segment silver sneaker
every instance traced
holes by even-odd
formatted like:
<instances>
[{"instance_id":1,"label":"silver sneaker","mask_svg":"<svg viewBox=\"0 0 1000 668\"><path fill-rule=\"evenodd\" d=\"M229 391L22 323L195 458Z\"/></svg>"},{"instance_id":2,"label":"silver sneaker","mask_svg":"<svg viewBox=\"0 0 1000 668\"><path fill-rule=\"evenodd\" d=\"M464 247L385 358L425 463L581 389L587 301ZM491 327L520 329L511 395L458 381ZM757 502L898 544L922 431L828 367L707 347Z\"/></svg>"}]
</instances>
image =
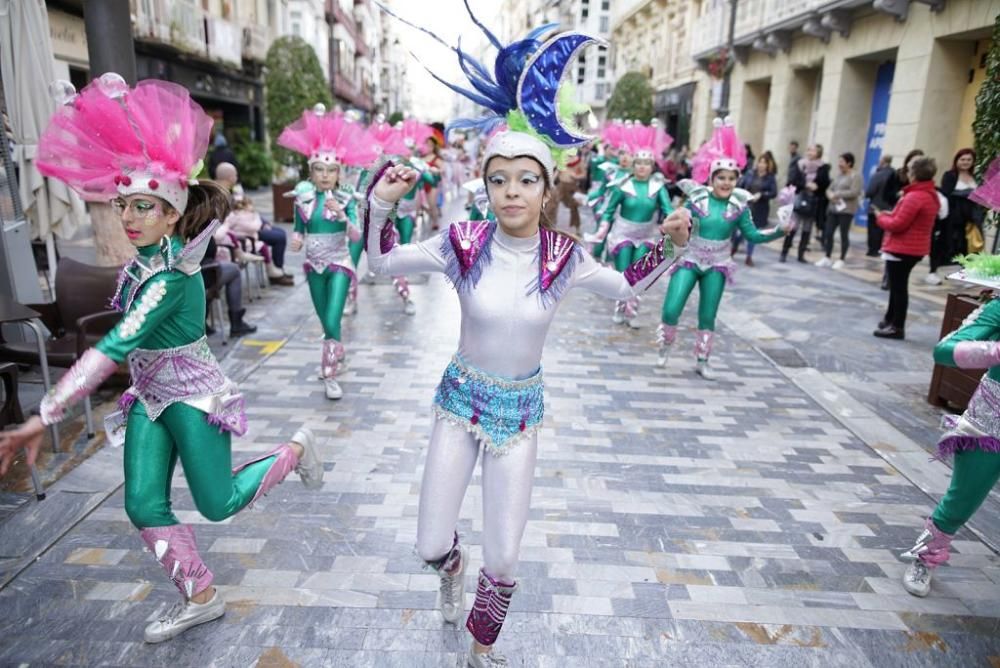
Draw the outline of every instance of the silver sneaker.
<instances>
[{"instance_id":1,"label":"silver sneaker","mask_svg":"<svg viewBox=\"0 0 1000 668\"><path fill-rule=\"evenodd\" d=\"M297 443L302 446L304 452L295 469L303 483L308 489L316 489L321 488L324 474L324 467L315 445L315 436L309 428L300 428L292 438L292 442Z\"/></svg>"},{"instance_id":2,"label":"silver sneaker","mask_svg":"<svg viewBox=\"0 0 1000 668\"><path fill-rule=\"evenodd\" d=\"M189 600L181 600L156 621L149 624L145 629L144 638L147 643L159 643L175 637L190 628L222 617L225 612L225 603L217 590L212 599L202 605Z\"/></svg>"},{"instance_id":3,"label":"silver sneaker","mask_svg":"<svg viewBox=\"0 0 1000 668\"><path fill-rule=\"evenodd\" d=\"M616 301L612 319L613 324L621 324L625 322L625 301Z\"/></svg>"},{"instance_id":4,"label":"silver sneaker","mask_svg":"<svg viewBox=\"0 0 1000 668\"><path fill-rule=\"evenodd\" d=\"M904 573L902 582L905 590L912 595L922 598L928 596L931 587L932 571L926 567L920 559L916 559L908 567Z\"/></svg>"},{"instance_id":5,"label":"silver sneaker","mask_svg":"<svg viewBox=\"0 0 1000 668\"><path fill-rule=\"evenodd\" d=\"M698 360L696 364L696 372L703 378L707 380L715 380L717 377L715 372L709 364L708 360Z\"/></svg>"},{"instance_id":6,"label":"silver sneaker","mask_svg":"<svg viewBox=\"0 0 1000 668\"><path fill-rule=\"evenodd\" d=\"M468 553L465 545L459 545L460 559L460 567L457 573L449 574L443 570L439 572L440 582L440 608L445 621L456 625L464 613L464 576L468 559Z\"/></svg>"},{"instance_id":7,"label":"silver sneaker","mask_svg":"<svg viewBox=\"0 0 1000 668\"><path fill-rule=\"evenodd\" d=\"M416 311L416 307L413 301L407 298L404 302L404 313L409 316L415 315Z\"/></svg>"},{"instance_id":8,"label":"silver sneaker","mask_svg":"<svg viewBox=\"0 0 1000 668\"><path fill-rule=\"evenodd\" d=\"M467 659L467 666L471 668L505 668L509 665L506 658L494 650L486 653L477 653L474 648L471 648Z\"/></svg>"},{"instance_id":9,"label":"silver sneaker","mask_svg":"<svg viewBox=\"0 0 1000 668\"><path fill-rule=\"evenodd\" d=\"M343 390L337 381L333 378L324 378L325 393L327 398L331 400L340 400L343 396Z\"/></svg>"}]
</instances>

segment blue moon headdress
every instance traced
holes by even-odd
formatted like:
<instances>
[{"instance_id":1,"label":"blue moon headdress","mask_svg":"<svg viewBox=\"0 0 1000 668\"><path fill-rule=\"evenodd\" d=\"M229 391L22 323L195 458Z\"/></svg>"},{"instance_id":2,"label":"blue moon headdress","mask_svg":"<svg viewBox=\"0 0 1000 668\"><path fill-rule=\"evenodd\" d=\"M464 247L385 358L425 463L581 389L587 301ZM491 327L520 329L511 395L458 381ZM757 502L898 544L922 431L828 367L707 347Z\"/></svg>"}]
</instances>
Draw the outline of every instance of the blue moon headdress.
<instances>
[{"instance_id":1,"label":"blue moon headdress","mask_svg":"<svg viewBox=\"0 0 1000 668\"><path fill-rule=\"evenodd\" d=\"M606 45L602 39L572 31L558 32L558 24L547 24L530 31L524 38L505 45L475 17L467 1L463 1L471 19L497 50L492 72L486 65L462 50L460 40L457 46L451 46L431 31L403 19L381 4L376 2L381 9L401 21L427 34L454 52L471 89L447 81L425 66L434 78L455 92L486 108L489 113L478 119L458 119L448 124L448 129L474 128L488 133L504 122L513 131L526 133L536 137L549 146L558 162L563 163L566 151L589 142L593 137L576 127L575 116L589 112L589 107L572 101L572 90L561 85L567 69L576 59L579 52L591 44Z\"/></svg>"}]
</instances>

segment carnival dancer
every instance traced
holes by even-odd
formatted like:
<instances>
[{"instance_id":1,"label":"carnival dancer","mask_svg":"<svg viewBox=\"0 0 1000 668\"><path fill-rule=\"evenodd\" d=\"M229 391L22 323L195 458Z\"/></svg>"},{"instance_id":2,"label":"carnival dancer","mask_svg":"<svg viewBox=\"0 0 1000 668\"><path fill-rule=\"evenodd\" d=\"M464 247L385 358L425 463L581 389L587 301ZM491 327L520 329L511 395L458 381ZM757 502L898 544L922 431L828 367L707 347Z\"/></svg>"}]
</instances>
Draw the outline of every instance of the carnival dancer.
<instances>
[{"instance_id":1,"label":"carnival dancer","mask_svg":"<svg viewBox=\"0 0 1000 668\"><path fill-rule=\"evenodd\" d=\"M434 128L414 119L406 119L397 126L407 152L401 156L407 164L420 172L421 178L402 199L398 207L395 225L398 236L398 244L411 244L416 226L416 218L420 210L420 196L425 186L434 186L440 179L431 166L416 154L420 151L426 151L427 144L431 142L434 135ZM394 276L393 281L397 291L404 304L404 312L408 315L414 315L416 311L415 305L411 297L408 279L404 276Z\"/></svg>"},{"instance_id":2,"label":"carnival dancer","mask_svg":"<svg viewBox=\"0 0 1000 668\"><path fill-rule=\"evenodd\" d=\"M623 271L653 248L660 238L659 217L669 215L673 210L662 173L653 174L654 165L664 163L663 154L673 140L656 124L646 126L637 122L625 127L621 140L625 151L631 156L632 176L611 186L596 235L585 237L585 240L606 244L606 251L618 271ZM626 323L629 327L637 328L638 297L616 302L612 320L617 324Z\"/></svg>"},{"instance_id":3,"label":"carnival dancer","mask_svg":"<svg viewBox=\"0 0 1000 668\"><path fill-rule=\"evenodd\" d=\"M414 246L392 246L391 215L399 200L419 178L418 172L404 165L383 164L374 175L364 216L370 227L367 249L371 266L376 273L443 272L457 291L462 313L459 346L437 389L434 402L436 417L424 470L418 514L417 553L441 577L441 609L446 620L455 623L464 613L464 578L470 556L455 531L461 505L483 445L483 557L474 604L465 624L475 639L466 662L476 668L508 665L497 652L492 651L517 585L514 579L521 537L527 520L537 451L537 433L543 416L543 386L539 363L546 335L560 302L570 289L580 287L614 299L626 299L648 287L675 259L675 246L686 242L689 216L685 211L667 221L668 234L653 251L623 274L598 265L573 239L541 225L541 208L550 196L557 161L552 150L581 145L589 139L558 114L552 102L563 69L592 38L575 33L554 34L554 25L532 31L524 40L505 46L483 28L499 52L495 68L488 69L455 47L464 69L479 94L451 84L446 85L491 109L484 127L506 122L509 128L490 139L483 162L487 193L498 221L456 222L440 234ZM550 68L532 67L544 54L558 61ZM509 74L499 83L488 76L492 70ZM525 109L547 109L537 116Z\"/></svg>"},{"instance_id":4,"label":"carnival dancer","mask_svg":"<svg viewBox=\"0 0 1000 668\"><path fill-rule=\"evenodd\" d=\"M291 248L295 253L306 247L306 261L304 267L314 307L324 332L320 374L328 400L342 399L343 391L337 380L338 370L346 356L342 341L341 322L351 289L357 280L348 248L348 239L360 239L362 233L357 221L354 188L338 186L343 165L360 166L369 164L378 157L363 127L337 113L327 113L323 104L318 104L282 131L277 140L279 145L302 154L308 159L310 178L296 185L294 230Z\"/></svg>"},{"instance_id":5,"label":"carnival dancer","mask_svg":"<svg viewBox=\"0 0 1000 668\"><path fill-rule=\"evenodd\" d=\"M960 328L944 337L936 346L933 354L935 363L965 369L987 369L962 416L950 416L944 423L949 427L937 444L939 458L954 457L949 488L925 523L915 545L901 556L913 560L903 574L903 586L912 596L925 597L930 593L933 571L950 559L950 544L958 530L967 523L980 507L1000 477L1000 298L1000 257L983 254L962 258L963 270L956 276L962 281L983 286L993 291L985 303L967 317ZM970 195L970 199L988 208L1000 210L1000 158L990 166L983 184Z\"/></svg>"},{"instance_id":6,"label":"carnival dancer","mask_svg":"<svg viewBox=\"0 0 1000 668\"><path fill-rule=\"evenodd\" d=\"M763 243L782 236L790 226L790 217L786 217L776 229L758 230L754 225L747 205L751 193L735 187L741 168L746 164L746 151L729 120L715 119L713 137L699 149L693 160L693 180L682 180L679 185L688 198L686 208L692 212L694 224L688 255L673 268L662 310L662 320L657 332L659 347L658 366L665 366L677 333L677 325L688 298L695 285L699 287L698 332L695 347L697 373L706 379L714 379L715 375L709 363L714 337L716 317L727 280L731 280L736 266L730 255L730 241L734 228L739 227L745 238L754 243Z\"/></svg>"},{"instance_id":7,"label":"carnival dancer","mask_svg":"<svg viewBox=\"0 0 1000 668\"><path fill-rule=\"evenodd\" d=\"M602 128L601 140L605 147L606 154L610 153L609 157L600 164L599 169L602 177L591 186L591 190L586 195L586 203L593 213L596 227L594 233L598 232L602 218L608 202L609 194L614 188L632 176L632 155L624 141L624 135L631 122L611 121ZM606 244L603 240L592 243L592 255L600 261L606 254Z\"/></svg>"},{"instance_id":8,"label":"carnival dancer","mask_svg":"<svg viewBox=\"0 0 1000 668\"><path fill-rule=\"evenodd\" d=\"M181 601L144 629L146 642L166 641L191 627L221 617L226 607L198 550L192 526L181 523L171 510L170 489L178 458L197 509L209 520L222 521L260 498L295 469L308 487L319 486L324 473L310 431L301 428L290 441L234 469L231 462L231 434L243 435L247 427L244 400L234 383L225 377L205 338L206 300L199 264L216 225L228 207L228 193L214 183L193 180L201 167L213 122L178 84L146 79L132 88L117 74L107 73L76 94L67 81L56 87L63 102L40 139L38 169L46 176L61 179L87 199L110 198L138 255L123 268L112 305L124 314L118 325L80 358L41 401L40 413L13 431L0 433L0 473L5 472L20 448L28 450L28 463L34 463L46 426L59 422L72 406L91 393L125 361L129 362L133 383L119 401L120 410L104 421L113 442L124 441L124 509L144 542L181 594Z\"/></svg>"}]
</instances>

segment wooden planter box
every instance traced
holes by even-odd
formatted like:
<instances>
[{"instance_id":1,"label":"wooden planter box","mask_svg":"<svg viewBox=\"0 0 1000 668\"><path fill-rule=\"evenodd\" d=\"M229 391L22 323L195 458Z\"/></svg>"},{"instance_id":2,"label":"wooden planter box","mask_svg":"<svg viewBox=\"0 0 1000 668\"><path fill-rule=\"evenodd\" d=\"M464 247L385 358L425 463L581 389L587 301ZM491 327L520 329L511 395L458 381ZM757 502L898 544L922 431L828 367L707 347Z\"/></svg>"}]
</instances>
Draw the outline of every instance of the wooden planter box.
<instances>
[{"instance_id":1,"label":"wooden planter box","mask_svg":"<svg viewBox=\"0 0 1000 668\"><path fill-rule=\"evenodd\" d=\"M964 411L982 376L986 370L959 369L935 364L933 371L927 401L935 406L946 407ZM942 322L940 338L958 329L966 317L981 305L981 301L965 295L949 294Z\"/></svg>"},{"instance_id":2,"label":"wooden planter box","mask_svg":"<svg viewBox=\"0 0 1000 668\"><path fill-rule=\"evenodd\" d=\"M272 184L272 194L273 216L275 222L294 222L294 199L283 196L287 193L294 189L295 183L287 184Z\"/></svg>"}]
</instances>

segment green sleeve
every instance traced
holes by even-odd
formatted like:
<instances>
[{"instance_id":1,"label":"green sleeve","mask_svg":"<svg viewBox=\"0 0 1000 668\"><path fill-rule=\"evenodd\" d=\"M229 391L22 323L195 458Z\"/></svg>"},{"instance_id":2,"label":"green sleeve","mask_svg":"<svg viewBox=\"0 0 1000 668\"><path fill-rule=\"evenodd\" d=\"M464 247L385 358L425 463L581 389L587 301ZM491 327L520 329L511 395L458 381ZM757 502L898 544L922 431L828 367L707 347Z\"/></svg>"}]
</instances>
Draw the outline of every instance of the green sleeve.
<instances>
[{"instance_id":1,"label":"green sleeve","mask_svg":"<svg viewBox=\"0 0 1000 668\"><path fill-rule=\"evenodd\" d=\"M473 221L479 221L484 219L484 217L480 210L480 208L474 204L473 204L469 212L468 220Z\"/></svg>"},{"instance_id":2,"label":"green sleeve","mask_svg":"<svg viewBox=\"0 0 1000 668\"><path fill-rule=\"evenodd\" d=\"M293 232L301 234L305 234L305 221L302 220L298 206L293 206L294 212L294 221Z\"/></svg>"},{"instance_id":3,"label":"green sleeve","mask_svg":"<svg viewBox=\"0 0 1000 668\"><path fill-rule=\"evenodd\" d=\"M658 192L658 206L663 215L666 216L673 212L674 209L670 199L669 193L665 183L664 183Z\"/></svg>"},{"instance_id":4,"label":"green sleeve","mask_svg":"<svg viewBox=\"0 0 1000 668\"><path fill-rule=\"evenodd\" d=\"M358 225L357 202L352 196L344 210L345 216L347 217L350 224L356 226Z\"/></svg>"},{"instance_id":5,"label":"green sleeve","mask_svg":"<svg viewBox=\"0 0 1000 668\"><path fill-rule=\"evenodd\" d=\"M763 234L753 223L749 208L746 208L736 222L739 228L748 241L756 244L765 243L784 235L784 231L779 229L767 234Z\"/></svg>"},{"instance_id":6,"label":"green sleeve","mask_svg":"<svg viewBox=\"0 0 1000 668\"><path fill-rule=\"evenodd\" d=\"M440 181L440 175L436 175L429 171L424 171L421 175L421 182L425 184L429 185L433 187L437 185Z\"/></svg>"},{"instance_id":7,"label":"green sleeve","mask_svg":"<svg viewBox=\"0 0 1000 668\"><path fill-rule=\"evenodd\" d=\"M588 203L592 204L603 195L607 187L607 180L605 179L597 183L590 191L587 196Z\"/></svg>"},{"instance_id":8,"label":"green sleeve","mask_svg":"<svg viewBox=\"0 0 1000 668\"><path fill-rule=\"evenodd\" d=\"M143 346L153 332L179 310L184 301L185 293L183 282L186 276L178 272L168 272L152 277L144 286L118 324L95 345L98 350L116 362L123 363L132 351Z\"/></svg>"},{"instance_id":9,"label":"green sleeve","mask_svg":"<svg viewBox=\"0 0 1000 668\"><path fill-rule=\"evenodd\" d=\"M958 329L944 337L935 347L933 353L934 361L938 364L952 367L957 366L954 359L954 349L958 343L968 341L995 341L1000 340L1000 299L995 299L982 307Z\"/></svg>"},{"instance_id":10,"label":"green sleeve","mask_svg":"<svg viewBox=\"0 0 1000 668\"><path fill-rule=\"evenodd\" d=\"M602 221L610 222L614 221L616 212L624 198L624 192L619 188L614 188L611 193L608 203L602 215Z\"/></svg>"}]
</instances>

